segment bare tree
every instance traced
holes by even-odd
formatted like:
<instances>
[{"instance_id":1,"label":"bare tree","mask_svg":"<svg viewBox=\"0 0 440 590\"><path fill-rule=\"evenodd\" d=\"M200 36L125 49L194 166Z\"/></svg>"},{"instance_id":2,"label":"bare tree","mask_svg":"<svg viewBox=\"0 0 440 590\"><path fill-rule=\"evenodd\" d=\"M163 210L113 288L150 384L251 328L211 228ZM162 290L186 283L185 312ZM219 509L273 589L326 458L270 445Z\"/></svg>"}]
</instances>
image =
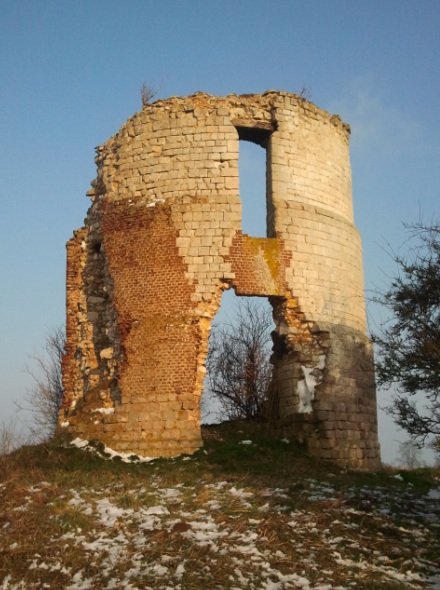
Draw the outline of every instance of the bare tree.
<instances>
[{"instance_id":1,"label":"bare tree","mask_svg":"<svg viewBox=\"0 0 440 590\"><path fill-rule=\"evenodd\" d=\"M210 344L207 362L207 385L209 391L219 402L227 420L246 419L252 420L264 417L264 409L267 404L272 375L272 366L270 362L270 354L271 332L273 324L271 313L248 298L237 306L236 319L223 325L214 325L210 338Z\"/></svg>"},{"instance_id":2,"label":"bare tree","mask_svg":"<svg viewBox=\"0 0 440 590\"><path fill-rule=\"evenodd\" d=\"M44 352L31 356L32 366L26 368L26 372L32 377L33 383L26 392L23 405L17 404L19 410L29 412L33 418L30 427L32 439L36 442L46 440L52 436L57 425L59 410L63 399L62 368L62 358L65 348L65 332L63 327L59 327L48 332L45 339Z\"/></svg>"}]
</instances>

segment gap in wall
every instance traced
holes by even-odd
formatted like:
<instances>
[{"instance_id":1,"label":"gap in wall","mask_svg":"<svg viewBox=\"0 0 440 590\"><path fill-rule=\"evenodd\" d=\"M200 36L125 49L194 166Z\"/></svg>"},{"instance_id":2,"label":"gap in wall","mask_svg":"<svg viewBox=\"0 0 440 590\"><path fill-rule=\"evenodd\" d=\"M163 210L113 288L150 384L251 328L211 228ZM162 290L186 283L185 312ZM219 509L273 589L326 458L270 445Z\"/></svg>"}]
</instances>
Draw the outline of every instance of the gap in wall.
<instances>
[{"instance_id":1,"label":"gap in wall","mask_svg":"<svg viewBox=\"0 0 440 590\"><path fill-rule=\"evenodd\" d=\"M210 339L208 357L212 350L215 339L215 334L223 331L230 325L234 326L234 330L239 323L240 309L245 313L245 307L249 304L253 310L260 310L264 315L268 317L267 340L265 347L267 351L267 357L270 357L272 350L272 340L270 336L275 327L272 315L272 307L267 297L257 297L237 296L232 288L223 292L219 310L213 320ZM207 372L205 377L204 386L201 403L201 420L202 424L217 424L229 419L226 415L219 401L212 393L210 389L211 378L209 364L207 362Z\"/></svg>"}]
</instances>

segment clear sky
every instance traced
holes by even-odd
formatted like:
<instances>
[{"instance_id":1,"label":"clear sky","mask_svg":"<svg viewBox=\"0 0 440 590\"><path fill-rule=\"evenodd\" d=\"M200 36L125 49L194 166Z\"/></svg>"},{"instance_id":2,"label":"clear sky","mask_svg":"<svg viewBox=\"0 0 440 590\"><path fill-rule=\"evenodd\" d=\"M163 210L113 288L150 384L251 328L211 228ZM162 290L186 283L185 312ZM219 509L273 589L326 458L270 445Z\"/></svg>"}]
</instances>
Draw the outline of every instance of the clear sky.
<instances>
[{"instance_id":1,"label":"clear sky","mask_svg":"<svg viewBox=\"0 0 440 590\"><path fill-rule=\"evenodd\" d=\"M396 249L405 239L402 223L439 216L440 158L440 2L434 0L12 0L0 0L0 143L1 163L0 264L2 280L0 291L0 423L15 413L13 400L21 400L29 380L24 371L29 356L41 347L47 330L64 322L65 278L65 243L83 222L90 201L84 196L95 174L94 147L106 141L141 106L140 87L144 81L159 87L159 97L190 94L199 90L218 95L260 92L271 89L299 92L305 86L313 103L333 113L337 113L352 126L351 150L356 224L363 238L366 288L384 284L395 268L383 249L386 241ZM395 451L392 440L405 437L380 418L383 459L390 461ZM379 405L386 403L379 393Z\"/></svg>"}]
</instances>

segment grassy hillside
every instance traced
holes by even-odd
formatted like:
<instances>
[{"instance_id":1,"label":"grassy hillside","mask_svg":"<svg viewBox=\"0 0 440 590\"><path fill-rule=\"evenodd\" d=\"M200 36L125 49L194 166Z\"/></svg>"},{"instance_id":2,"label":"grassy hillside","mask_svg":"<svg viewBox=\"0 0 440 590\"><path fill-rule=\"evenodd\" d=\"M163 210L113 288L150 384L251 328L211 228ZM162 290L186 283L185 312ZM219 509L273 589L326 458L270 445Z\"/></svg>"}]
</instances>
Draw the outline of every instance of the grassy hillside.
<instances>
[{"instance_id":1,"label":"grassy hillside","mask_svg":"<svg viewBox=\"0 0 440 590\"><path fill-rule=\"evenodd\" d=\"M59 440L34 447L23 447L11 455L0 457L0 590L44 588L79 590L94 589L259 589L276 590L299 588L309 590L440 588L440 470L426 469L411 472L366 474L347 472L329 464L312 460L289 441L266 439L240 425L205 428L205 448L195 456L133 464L103 458L94 453L66 446Z\"/></svg>"}]
</instances>

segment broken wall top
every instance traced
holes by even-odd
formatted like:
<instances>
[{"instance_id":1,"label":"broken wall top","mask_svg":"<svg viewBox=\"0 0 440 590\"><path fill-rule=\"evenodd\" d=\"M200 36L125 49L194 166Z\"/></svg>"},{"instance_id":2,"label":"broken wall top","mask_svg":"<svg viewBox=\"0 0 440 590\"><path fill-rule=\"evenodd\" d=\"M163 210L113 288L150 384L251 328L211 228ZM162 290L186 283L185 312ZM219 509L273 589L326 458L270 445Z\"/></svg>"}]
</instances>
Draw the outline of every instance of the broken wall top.
<instances>
[{"instance_id":1,"label":"broken wall top","mask_svg":"<svg viewBox=\"0 0 440 590\"><path fill-rule=\"evenodd\" d=\"M277 185L271 185L275 198L280 194L286 203L302 200L306 204L322 206L352 221L351 180L348 152L349 128L337 115L333 116L297 95L281 92L270 91L261 95L253 94L218 97L202 93L182 98L174 97L148 104L125 123L116 134L99 148L96 160L99 168L105 162L106 169L102 171L101 179L105 186L106 196L109 200L147 195L148 200L173 198L186 194L208 195L222 191L225 195L238 193L238 174L229 170L236 168L239 139L248 139L268 148L268 140L275 132L279 141L271 159L273 165L289 166L295 161L292 178L276 178ZM100 185L87 193L93 197L100 194ZM133 169L140 177L133 179ZM341 194L345 194L345 203L341 199Z\"/></svg>"},{"instance_id":2,"label":"broken wall top","mask_svg":"<svg viewBox=\"0 0 440 590\"><path fill-rule=\"evenodd\" d=\"M167 203L173 208L173 222L178 230L179 253L189 265L193 265L187 242L204 228L214 240L222 239L219 249L209 251L218 258L226 255L237 232L241 230L241 211L238 161L240 140L255 142L266 150L267 206L267 237L283 240L292 257L286 273L286 282L292 296L298 297L302 310L314 321L347 325L365 331L361 242L354 225L349 154L349 127L337 116L333 116L297 95L281 92L270 91L261 95L254 94L217 97L202 93L182 98L174 97L148 104L125 123L118 132L97 150L98 175L89 194L96 206L103 199L114 207L146 208ZM218 260L219 267L228 263Z\"/></svg>"}]
</instances>

